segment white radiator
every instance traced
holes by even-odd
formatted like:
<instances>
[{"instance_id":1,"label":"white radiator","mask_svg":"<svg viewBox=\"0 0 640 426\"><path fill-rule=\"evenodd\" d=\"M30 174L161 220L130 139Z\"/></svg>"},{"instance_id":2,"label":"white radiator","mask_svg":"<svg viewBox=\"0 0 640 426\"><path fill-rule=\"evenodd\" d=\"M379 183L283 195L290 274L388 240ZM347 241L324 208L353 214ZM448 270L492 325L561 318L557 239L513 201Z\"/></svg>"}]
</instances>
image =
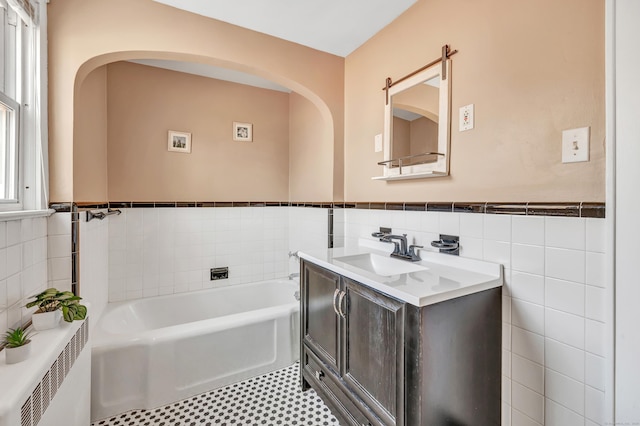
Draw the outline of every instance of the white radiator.
<instances>
[{"instance_id":1,"label":"white radiator","mask_svg":"<svg viewBox=\"0 0 640 426\"><path fill-rule=\"evenodd\" d=\"M6 365L4 356L0 354L0 426L55 426L59 425L88 426L90 422L90 388L91 350L85 350L89 336L88 320L64 323L57 329L38 332L32 339L31 358L18 364Z\"/></svg>"}]
</instances>

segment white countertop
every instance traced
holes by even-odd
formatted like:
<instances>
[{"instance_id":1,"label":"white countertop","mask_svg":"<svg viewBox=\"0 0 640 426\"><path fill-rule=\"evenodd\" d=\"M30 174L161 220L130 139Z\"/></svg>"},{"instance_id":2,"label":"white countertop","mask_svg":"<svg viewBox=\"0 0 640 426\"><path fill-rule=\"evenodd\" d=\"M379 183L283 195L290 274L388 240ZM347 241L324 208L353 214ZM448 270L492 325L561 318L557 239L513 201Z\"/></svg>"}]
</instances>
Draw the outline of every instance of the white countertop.
<instances>
[{"instance_id":1,"label":"white countertop","mask_svg":"<svg viewBox=\"0 0 640 426\"><path fill-rule=\"evenodd\" d=\"M348 264L337 259L341 257L369 253L374 253L385 256L389 256L390 251L379 250L379 245L388 246L388 244L361 240L361 245L353 248L337 248L314 252L299 252L299 257L403 301L419 307L425 306L501 286L503 285L503 268L500 264L422 250L420 254L422 261L410 263L427 268L420 271L389 276L381 276Z\"/></svg>"}]
</instances>

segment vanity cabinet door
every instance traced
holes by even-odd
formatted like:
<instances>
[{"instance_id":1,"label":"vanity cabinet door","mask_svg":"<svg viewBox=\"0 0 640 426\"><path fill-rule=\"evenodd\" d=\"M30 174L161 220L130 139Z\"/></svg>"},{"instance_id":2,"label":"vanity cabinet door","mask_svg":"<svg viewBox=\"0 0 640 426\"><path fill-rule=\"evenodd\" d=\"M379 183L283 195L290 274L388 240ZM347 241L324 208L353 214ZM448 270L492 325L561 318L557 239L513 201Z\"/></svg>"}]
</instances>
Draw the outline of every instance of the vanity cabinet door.
<instances>
[{"instance_id":1,"label":"vanity cabinet door","mask_svg":"<svg viewBox=\"0 0 640 426\"><path fill-rule=\"evenodd\" d=\"M345 313L345 327L343 335L344 365L343 380L368 406L386 425L404 425L404 325L405 308L404 303L375 291L349 279L344 278L346 296L340 309Z\"/></svg>"},{"instance_id":2,"label":"vanity cabinet door","mask_svg":"<svg viewBox=\"0 0 640 426\"><path fill-rule=\"evenodd\" d=\"M335 305L340 287L340 276L332 272L312 264L303 261L301 269L302 292L301 296L302 308L302 343L307 346L339 376L340 371L339 367L340 341L339 337L341 329L340 319L336 312Z\"/></svg>"}]
</instances>

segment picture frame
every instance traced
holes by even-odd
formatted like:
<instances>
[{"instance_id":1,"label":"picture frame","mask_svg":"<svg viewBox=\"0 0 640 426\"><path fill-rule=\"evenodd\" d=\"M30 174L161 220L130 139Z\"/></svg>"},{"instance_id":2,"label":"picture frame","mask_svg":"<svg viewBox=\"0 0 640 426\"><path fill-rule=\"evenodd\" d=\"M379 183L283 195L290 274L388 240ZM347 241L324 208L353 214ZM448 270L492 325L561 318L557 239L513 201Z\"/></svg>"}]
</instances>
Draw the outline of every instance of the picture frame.
<instances>
[{"instance_id":1,"label":"picture frame","mask_svg":"<svg viewBox=\"0 0 640 426\"><path fill-rule=\"evenodd\" d=\"M252 124L250 123L233 122L233 141L239 141L252 142L253 140Z\"/></svg>"},{"instance_id":2,"label":"picture frame","mask_svg":"<svg viewBox=\"0 0 640 426\"><path fill-rule=\"evenodd\" d=\"M168 133L168 151L173 152L187 153L191 153L191 133L169 130Z\"/></svg>"}]
</instances>

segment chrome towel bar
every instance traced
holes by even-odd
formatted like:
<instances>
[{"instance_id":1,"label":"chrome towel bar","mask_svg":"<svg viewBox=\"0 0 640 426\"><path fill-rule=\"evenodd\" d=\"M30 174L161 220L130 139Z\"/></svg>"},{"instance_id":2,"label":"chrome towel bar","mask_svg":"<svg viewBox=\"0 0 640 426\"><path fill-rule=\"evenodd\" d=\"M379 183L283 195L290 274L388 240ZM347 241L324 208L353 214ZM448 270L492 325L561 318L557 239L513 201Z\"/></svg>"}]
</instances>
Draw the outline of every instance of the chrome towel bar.
<instances>
[{"instance_id":1,"label":"chrome towel bar","mask_svg":"<svg viewBox=\"0 0 640 426\"><path fill-rule=\"evenodd\" d=\"M90 210L86 211L86 221L88 222L95 218L96 219L102 220L106 217L114 214L119 215L122 213L121 210L117 209L108 209L107 212L95 212L95 213L91 211Z\"/></svg>"}]
</instances>

